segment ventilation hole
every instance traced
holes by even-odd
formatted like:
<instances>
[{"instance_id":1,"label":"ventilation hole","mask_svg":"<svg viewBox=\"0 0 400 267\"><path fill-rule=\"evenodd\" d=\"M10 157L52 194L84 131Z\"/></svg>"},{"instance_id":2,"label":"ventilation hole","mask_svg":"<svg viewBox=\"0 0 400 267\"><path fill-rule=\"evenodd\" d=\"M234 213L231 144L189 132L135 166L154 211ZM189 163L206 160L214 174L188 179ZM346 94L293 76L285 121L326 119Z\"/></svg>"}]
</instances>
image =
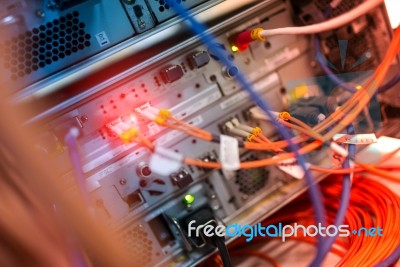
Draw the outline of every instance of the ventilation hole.
<instances>
[{"instance_id":1,"label":"ventilation hole","mask_svg":"<svg viewBox=\"0 0 400 267\"><path fill-rule=\"evenodd\" d=\"M235 182L238 186L238 190L243 194L250 195L254 194L263 188L266 184L268 177L268 171L262 167L257 169L243 169L236 172L235 178ZM245 161L252 161L258 159L253 154L243 159Z\"/></svg>"},{"instance_id":2,"label":"ventilation hole","mask_svg":"<svg viewBox=\"0 0 400 267\"><path fill-rule=\"evenodd\" d=\"M64 16L35 28L30 31L26 31L18 36L0 43L0 48L2 63L11 73L10 77L13 79L27 75L42 68L81 50L91 45L90 41L91 35L85 32L85 24L79 21L79 12L75 10L72 14L68 14Z\"/></svg>"}]
</instances>

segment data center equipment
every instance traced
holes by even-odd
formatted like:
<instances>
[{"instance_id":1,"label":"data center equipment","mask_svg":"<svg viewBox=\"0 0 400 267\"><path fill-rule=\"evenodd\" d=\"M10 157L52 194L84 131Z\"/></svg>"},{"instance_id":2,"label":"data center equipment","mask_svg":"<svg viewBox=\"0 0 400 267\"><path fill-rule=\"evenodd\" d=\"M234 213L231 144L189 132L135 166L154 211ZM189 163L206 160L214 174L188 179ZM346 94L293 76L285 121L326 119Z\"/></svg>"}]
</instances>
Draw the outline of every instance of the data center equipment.
<instances>
[{"instance_id":1,"label":"data center equipment","mask_svg":"<svg viewBox=\"0 0 400 267\"><path fill-rule=\"evenodd\" d=\"M203 238L191 238L186 230L192 219L224 225L235 223L254 224L270 216L307 190L303 172L294 158L272 165L255 168L224 168L219 170L179 163L183 156L208 163L219 163L229 147L221 148L223 142L253 142L262 136L272 141L281 140L269 118L259 109L235 78L241 72L274 112L286 112L311 127L319 124L353 96L331 80L321 66L321 62L353 88L359 86L370 76L384 58L393 36L385 6L381 4L349 23L314 36L298 35L275 35L260 41L240 43L237 36L249 29L270 29L315 24L341 15L368 1L340 1L318 0L287 1L281 0L250 1L216 0L76 0L0 0L0 33L10 37L0 41L0 66L10 98L16 105L35 106L35 114L26 119L27 123L39 126L35 145L59 175L58 180L70 193L78 193L77 172L84 177L89 198L98 220L114 229L134 263L143 266L196 266L216 252L216 245ZM392 116L397 106L382 95L374 98L353 122L356 133L374 133L382 127L381 116ZM333 169L332 152L330 145L322 145L307 155L307 163ZM203 43L202 37L192 32L192 25L176 11L182 7L208 28L204 35L210 34L217 39L211 46ZM271 151L241 149L238 156L241 162L251 162L273 157L282 152L277 148ZM76 130L74 137L79 165L70 160L71 147L65 141L72 128ZM186 134L195 127L213 134L208 142ZM144 139L156 145L153 151L142 144ZM392 73L398 73L398 61L394 60L391 69ZM313 171L318 182L327 176ZM223 53L228 55L229 65L224 65ZM176 121L167 124L170 114ZM227 238L226 244L233 242L235 238Z\"/></svg>"}]
</instances>

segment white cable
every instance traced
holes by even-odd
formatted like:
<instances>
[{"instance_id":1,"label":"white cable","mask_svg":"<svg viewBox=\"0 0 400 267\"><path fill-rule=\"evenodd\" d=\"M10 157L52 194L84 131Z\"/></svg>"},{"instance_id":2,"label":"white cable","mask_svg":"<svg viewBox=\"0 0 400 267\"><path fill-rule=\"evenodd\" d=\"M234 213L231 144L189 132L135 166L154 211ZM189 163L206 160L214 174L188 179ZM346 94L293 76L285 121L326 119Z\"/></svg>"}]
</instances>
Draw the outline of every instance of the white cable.
<instances>
[{"instance_id":1,"label":"white cable","mask_svg":"<svg viewBox=\"0 0 400 267\"><path fill-rule=\"evenodd\" d=\"M251 117L255 119L261 120L270 121L269 117L267 117L265 113L258 107L254 107L249 110L250 114ZM279 112L271 111L270 112L275 115L274 116L278 119L279 115Z\"/></svg>"},{"instance_id":2,"label":"white cable","mask_svg":"<svg viewBox=\"0 0 400 267\"><path fill-rule=\"evenodd\" d=\"M260 36L267 37L275 35L279 35L292 34L290 35L299 34L315 34L339 28L353 21L359 17L367 13L371 10L382 4L384 0L368 0L354 8L348 12L324 22L316 24L306 26L296 27L290 27L280 28L260 31Z\"/></svg>"}]
</instances>

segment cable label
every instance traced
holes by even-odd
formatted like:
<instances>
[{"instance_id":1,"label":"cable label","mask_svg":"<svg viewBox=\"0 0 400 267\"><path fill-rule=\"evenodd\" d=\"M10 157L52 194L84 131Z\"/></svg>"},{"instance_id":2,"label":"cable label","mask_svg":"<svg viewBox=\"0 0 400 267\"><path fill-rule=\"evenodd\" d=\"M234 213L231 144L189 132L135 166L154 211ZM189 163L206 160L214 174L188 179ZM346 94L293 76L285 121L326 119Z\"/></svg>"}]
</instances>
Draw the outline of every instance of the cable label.
<instances>
[{"instance_id":1,"label":"cable label","mask_svg":"<svg viewBox=\"0 0 400 267\"><path fill-rule=\"evenodd\" d=\"M297 159L295 158L291 158L284 160L280 161L277 167L284 172L297 179L301 179L304 177L305 173L304 171L298 163ZM307 168L310 166L308 165L310 164L306 163ZM276 157L277 156L273 157L276 158Z\"/></svg>"},{"instance_id":2,"label":"cable label","mask_svg":"<svg viewBox=\"0 0 400 267\"><path fill-rule=\"evenodd\" d=\"M376 135L373 133L369 134L358 134L354 135L342 134L337 134L333 136L333 140L337 143L353 144L358 145L366 145L374 143L378 142L377 141Z\"/></svg>"},{"instance_id":3,"label":"cable label","mask_svg":"<svg viewBox=\"0 0 400 267\"><path fill-rule=\"evenodd\" d=\"M220 161L224 170L233 171L240 169L239 145L239 143L237 139L233 137L225 135L221 135L220 138Z\"/></svg>"},{"instance_id":4,"label":"cable label","mask_svg":"<svg viewBox=\"0 0 400 267\"><path fill-rule=\"evenodd\" d=\"M346 149L334 142L331 142L330 146L332 153L332 158L333 166L337 167L341 166L348 155L348 151Z\"/></svg>"}]
</instances>

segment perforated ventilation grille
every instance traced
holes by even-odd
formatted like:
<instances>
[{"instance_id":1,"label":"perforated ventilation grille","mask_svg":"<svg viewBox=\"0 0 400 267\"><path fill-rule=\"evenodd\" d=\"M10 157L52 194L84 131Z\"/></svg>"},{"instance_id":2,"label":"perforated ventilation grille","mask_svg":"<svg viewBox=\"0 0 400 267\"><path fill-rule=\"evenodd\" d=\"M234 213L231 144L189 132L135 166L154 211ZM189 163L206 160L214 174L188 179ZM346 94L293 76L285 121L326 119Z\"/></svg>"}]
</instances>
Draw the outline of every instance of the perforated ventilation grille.
<instances>
[{"instance_id":1,"label":"perforated ventilation grille","mask_svg":"<svg viewBox=\"0 0 400 267\"><path fill-rule=\"evenodd\" d=\"M152 257L153 243L148 237L147 233L143 227L139 225L137 225L129 228L124 231L121 236L124 246L127 251L131 257L132 262L134 266L140 266L144 267L149 265L152 261Z\"/></svg>"},{"instance_id":2,"label":"perforated ventilation grille","mask_svg":"<svg viewBox=\"0 0 400 267\"><path fill-rule=\"evenodd\" d=\"M253 169L242 169L236 172L235 182L238 186L241 193L248 195L254 194L265 186L267 181L269 172L264 168L257 168ZM259 159L254 155L250 155L241 161L251 161Z\"/></svg>"},{"instance_id":3,"label":"perforated ventilation grille","mask_svg":"<svg viewBox=\"0 0 400 267\"><path fill-rule=\"evenodd\" d=\"M172 4L176 3L177 4L181 4L182 2L186 2L186 0L154 0L159 3L159 11L162 12L163 12L170 9Z\"/></svg>"},{"instance_id":4,"label":"perforated ventilation grille","mask_svg":"<svg viewBox=\"0 0 400 267\"><path fill-rule=\"evenodd\" d=\"M367 31L362 32L352 36L348 41L348 45L344 71L339 68L340 72L353 72L369 70L374 68L377 64L378 59L376 56L378 53L375 42L367 27ZM340 66L340 56L338 44L338 40L335 38L328 38L326 41L326 45L331 52L328 58L335 66ZM351 10L363 1L359 0L353 1L341 1L337 7L331 11L330 16L332 18L347 12ZM315 0L314 3L322 12L326 11L332 0ZM364 62L356 67L352 67L360 58L368 52L375 55ZM352 29L348 26L348 30Z\"/></svg>"},{"instance_id":5,"label":"perforated ventilation grille","mask_svg":"<svg viewBox=\"0 0 400 267\"><path fill-rule=\"evenodd\" d=\"M85 32L86 25L78 19L80 13L76 11L35 28L11 39L7 40L0 44L0 53L3 66L11 71L11 79L16 80L32 73L36 71L73 54L91 45L90 39L91 35Z\"/></svg>"}]
</instances>

